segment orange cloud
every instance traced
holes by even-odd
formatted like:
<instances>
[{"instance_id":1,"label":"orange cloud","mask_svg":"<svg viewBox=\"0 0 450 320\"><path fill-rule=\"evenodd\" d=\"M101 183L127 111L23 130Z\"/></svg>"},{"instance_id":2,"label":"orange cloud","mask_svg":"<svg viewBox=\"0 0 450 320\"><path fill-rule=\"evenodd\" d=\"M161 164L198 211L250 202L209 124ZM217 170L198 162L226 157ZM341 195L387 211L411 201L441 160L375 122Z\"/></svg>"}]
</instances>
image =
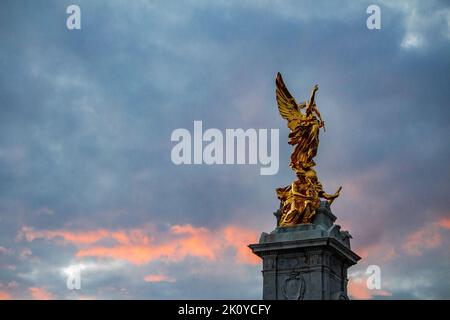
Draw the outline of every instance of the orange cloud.
<instances>
[{"instance_id":1,"label":"orange cloud","mask_svg":"<svg viewBox=\"0 0 450 320\"><path fill-rule=\"evenodd\" d=\"M361 300L367 300L372 298L372 295L370 291L367 287L365 282L363 281L356 281L352 279L350 279L348 283L348 288L347 286L348 294L349 296L354 299Z\"/></svg>"},{"instance_id":2,"label":"orange cloud","mask_svg":"<svg viewBox=\"0 0 450 320\"><path fill-rule=\"evenodd\" d=\"M178 260L182 259L188 255L205 258L209 260L216 260L218 251L223 241L222 237L219 233L215 236L213 232L203 227L197 228L190 225L176 225L171 227L170 233L181 236L181 238L172 241L167 244L175 247L176 255L179 257L171 260Z\"/></svg>"},{"instance_id":3,"label":"orange cloud","mask_svg":"<svg viewBox=\"0 0 450 320\"><path fill-rule=\"evenodd\" d=\"M65 242L73 244L79 247L75 257L101 257L124 260L136 265L143 265L155 260L162 259L173 262L180 261L188 256L198 257L212 261L217 260L224 249L231 248L236 251L236 263L249 264L260 264L260 259L253 255L247 245L257 240L257 232L240 227L230 226L217 230L212 230L202 227L196 227L188 225L173 225L167 234L157 234L153 237L148 236L148 229L125 229L112 231L103 229L90 231L76 232L65 230L50 230L36 231L28 227L22 228L20 235L28 241L32 241L38 238L53 239L61 239ZM111 240L113 244L98 244L103 240Z\"/></svg>"},{"instance_id":4,"label":"orange cloud","mask_svg":"<svg viewBox=\"0 0 450 320\"><path fill-rule=\"evenodd\" d=\"M53 294L42 288L36 287L31 287L30 286L29 291L32 297L32 299L37 300L50 300L54 299Z\"/></svg>"},{"instance_id":5,"label":"orange cloud","mask_svg":"<svg viewBox=\"0 0 450 320\"><path fill-rule=\"evenodd\" d=\"M442 219L438 222L439 226L445 229L450 229L450 218L444 218Z\"/></svg>"},{"instance_id":6,"label":"orange cloud","mask_svg":"<svg viewBox=\"0 0 450 320\"><path fill-rule=\"evenodd\" d=\"M236 260L241 263L252 264L256 265L261 263L261 259L251 252L251 251L247 246L252 243L256 243L258 239L258 233L252 230L245 229L241 227L229 226L223 230L225 240L230 246L234 247L237 253Z\"/></svg>"},{"instance_id":7,"label":"orange cloud","mask_svg":"<svg viewBox=\"0 0 450 320\"><path fill-rule=\"evenodd\" d=\"M365 279L361 278L357 278L353 279L349 279L347 290L348 288L348 294L352 299L361 300L367 300L371 299L375 296L390 296L391 294L390 292L383 290L378 290L376 289L372 290L368 288Z\"/></svg>"},{"instance_id":8,"label":"orange cloud","mask_svg":"<svg viewBox=\"0 0 450 320\"><path fill-rule=\"evenodd\" d=\"M158 243L150 240L143 230L134 229L130 231L124 230L110 233L111 237L119 243L111 246L97 246L80 249L76 254L77 257L85 257L90 256L114 258L124 260L136 265L142 265L154 260L163 259L171 261L179 261L183 259L188 255L212 260L216 260L216 251L218 248L218 242L207 228L196 228L189 225L175 225L168 232L172 237L164 242Z\"/></svg>"},{"instance_id":9,"label":"orange cloud","mask_svg":"<svg viewBox=\"0 0 450 320\"><path fill-rule=\"evenodd\" d=\"M175 279L165 275L157 274L150 274L146 276L145 275L144 280L147 282L176 282L176 280Z\"/></svg>"},{"instance_id":10,"label":"orange cloud","mask_svg":"<svg viewBox=\"0 0 450 320\"><path fill-rule=\"evenodd\" d=\"M0 300L12 300L12 298L11 294L7 293L9 292L4 291L0 291Z\"/></svg>"}]
</instances>

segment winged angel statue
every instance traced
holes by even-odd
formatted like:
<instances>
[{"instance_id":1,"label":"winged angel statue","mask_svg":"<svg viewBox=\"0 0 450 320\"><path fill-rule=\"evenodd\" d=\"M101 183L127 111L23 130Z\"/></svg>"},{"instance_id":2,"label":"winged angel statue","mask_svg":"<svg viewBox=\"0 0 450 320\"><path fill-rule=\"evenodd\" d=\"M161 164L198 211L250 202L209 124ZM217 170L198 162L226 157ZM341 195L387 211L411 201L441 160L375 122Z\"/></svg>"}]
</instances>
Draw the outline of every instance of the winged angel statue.
<instances>
[{"instance_id":1,"label":"winged angel statue","mask_svg":"<svg viewBox=\"0 0 450 320\"><path fill-rule=\"evenodd\" d=\"M290 130L289 139L289 144L295 146L290 161L290 167L295 171L297 178L291 185L281 188L276 189L277 195L281 202L281 214L279 222L279 226L289 226L301 224L311 223L317 209L320 205L320 198L324 198L331 204L339 195L342 186L333 194L329 194L325 193L314 169L315 164L314 159L317 153L319 142L319 131L321 127L325 129L325 125L317 108L315 101L315 96L318 90L318 84L313 87L309 101L298 104L285 85L280 73L278 73L276 79L276 98L280 115L288 121L288 126Z\"/></svg>"}]
</instances>

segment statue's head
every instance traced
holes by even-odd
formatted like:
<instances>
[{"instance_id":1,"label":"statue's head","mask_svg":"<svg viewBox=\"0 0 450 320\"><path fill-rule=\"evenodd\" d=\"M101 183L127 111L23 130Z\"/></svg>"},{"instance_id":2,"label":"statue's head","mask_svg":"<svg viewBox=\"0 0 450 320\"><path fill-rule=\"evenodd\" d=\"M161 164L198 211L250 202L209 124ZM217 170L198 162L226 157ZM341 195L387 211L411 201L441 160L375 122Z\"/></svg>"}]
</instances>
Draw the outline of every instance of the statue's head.
<instances>
[{"instance_id":1,"label":"statue's head","mask_svg":"<svg viewBox=\"0 0 450 320\"><path fill-rule=\"evenodd\" d=\"M298 110L301 114L301 110L305 108L306 106L306 102L302 102L298 104Z\"/></svg>"}]
</instances>

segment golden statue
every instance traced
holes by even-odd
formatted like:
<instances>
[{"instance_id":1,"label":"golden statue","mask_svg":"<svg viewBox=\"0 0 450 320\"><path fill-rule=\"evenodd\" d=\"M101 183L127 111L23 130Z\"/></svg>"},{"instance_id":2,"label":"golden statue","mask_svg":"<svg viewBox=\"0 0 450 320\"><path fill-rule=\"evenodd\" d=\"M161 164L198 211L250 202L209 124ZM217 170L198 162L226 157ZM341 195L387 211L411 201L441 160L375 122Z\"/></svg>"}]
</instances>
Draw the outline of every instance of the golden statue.
<instances>
[{"instance_id":1,"label":"golden statue","mask_svg":"<svg viewBox=\"0 0 450 320\"><path fill-rule=\"evenodd\" d=\"M320 205L320 198L324 198L331 204L339 195L342 186L333 195L325 193L314 169L315 163L313 159L316 156L319 142L319 132L320 128L325 128L324 123L318 110L315 101L315 96L318 89L318 85L314 85L309 101L298 104L293 96L291 95L283 81L281 74L278 73L276 79L276 98L280 115L288 121L288 126L291 131L289 135L289 144L295 146L294 150L291 156L290 167L295 171L297 178L292 184L286 187L276 189L277 195L281 202L281 214L279 222L279 226L290 226L300 224L311 223L317 209ZM305 109L305 113L302 113L302 109Z\"/></svg>"}]
</instances>

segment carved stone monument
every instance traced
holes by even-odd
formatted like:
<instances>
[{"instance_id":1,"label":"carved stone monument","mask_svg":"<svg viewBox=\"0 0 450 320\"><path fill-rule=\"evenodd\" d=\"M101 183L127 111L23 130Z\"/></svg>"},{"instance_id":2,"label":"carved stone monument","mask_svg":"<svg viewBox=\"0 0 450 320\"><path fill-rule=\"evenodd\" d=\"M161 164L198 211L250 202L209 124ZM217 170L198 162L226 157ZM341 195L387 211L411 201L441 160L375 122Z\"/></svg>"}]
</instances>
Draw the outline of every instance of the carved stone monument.
<instances>
[{"instance_id":1,"label":"carved stone monument","mask_svg":"<svg viewBox=\"0 0 450 320\"><path fill-rule=\"evenodd\" d=\"M296 226L278 227L269 234L262 233L258 244L253 244L249 246L255 254L263 259L263 299L280 300L311 300L348 299L347 292L347 269L356 263L361 258L350 249L350 234L346 231L341 231L339 225L334 224L336 218L330 210L329 204L323 200L311 224L301 224Z\"/></svg>"},{"instance_id":2,"label":"carved stone monument","mask_svg":"<svg viewBox=\"0 0 450 320\"><path fill-rule=\"evenodd\" d=\"M331 211L330 205L339 196L342 186L333 194L326 194L316 174L314 158L317 153L319 141L319 130L325 126L315 102L315 96L319 86L314 86L309 101L298 104L286 87L280 73L276 79L276 98L280 115L288 121L290 144L295 146L291 158L290 166L298 178L291 185L276 189L281 208L274 213L277 218L277 228L269 234L262 232L259 243L249 245L252 251L263 259L263 299L297 300L310 299L320 300L339 299L348 299L347 290L347 269L361 258L351 250L349 232L340 230L340 226L335 224L336 218ZM320 201L321 197L327 201Z\"/></svg>"}]
</instances>

